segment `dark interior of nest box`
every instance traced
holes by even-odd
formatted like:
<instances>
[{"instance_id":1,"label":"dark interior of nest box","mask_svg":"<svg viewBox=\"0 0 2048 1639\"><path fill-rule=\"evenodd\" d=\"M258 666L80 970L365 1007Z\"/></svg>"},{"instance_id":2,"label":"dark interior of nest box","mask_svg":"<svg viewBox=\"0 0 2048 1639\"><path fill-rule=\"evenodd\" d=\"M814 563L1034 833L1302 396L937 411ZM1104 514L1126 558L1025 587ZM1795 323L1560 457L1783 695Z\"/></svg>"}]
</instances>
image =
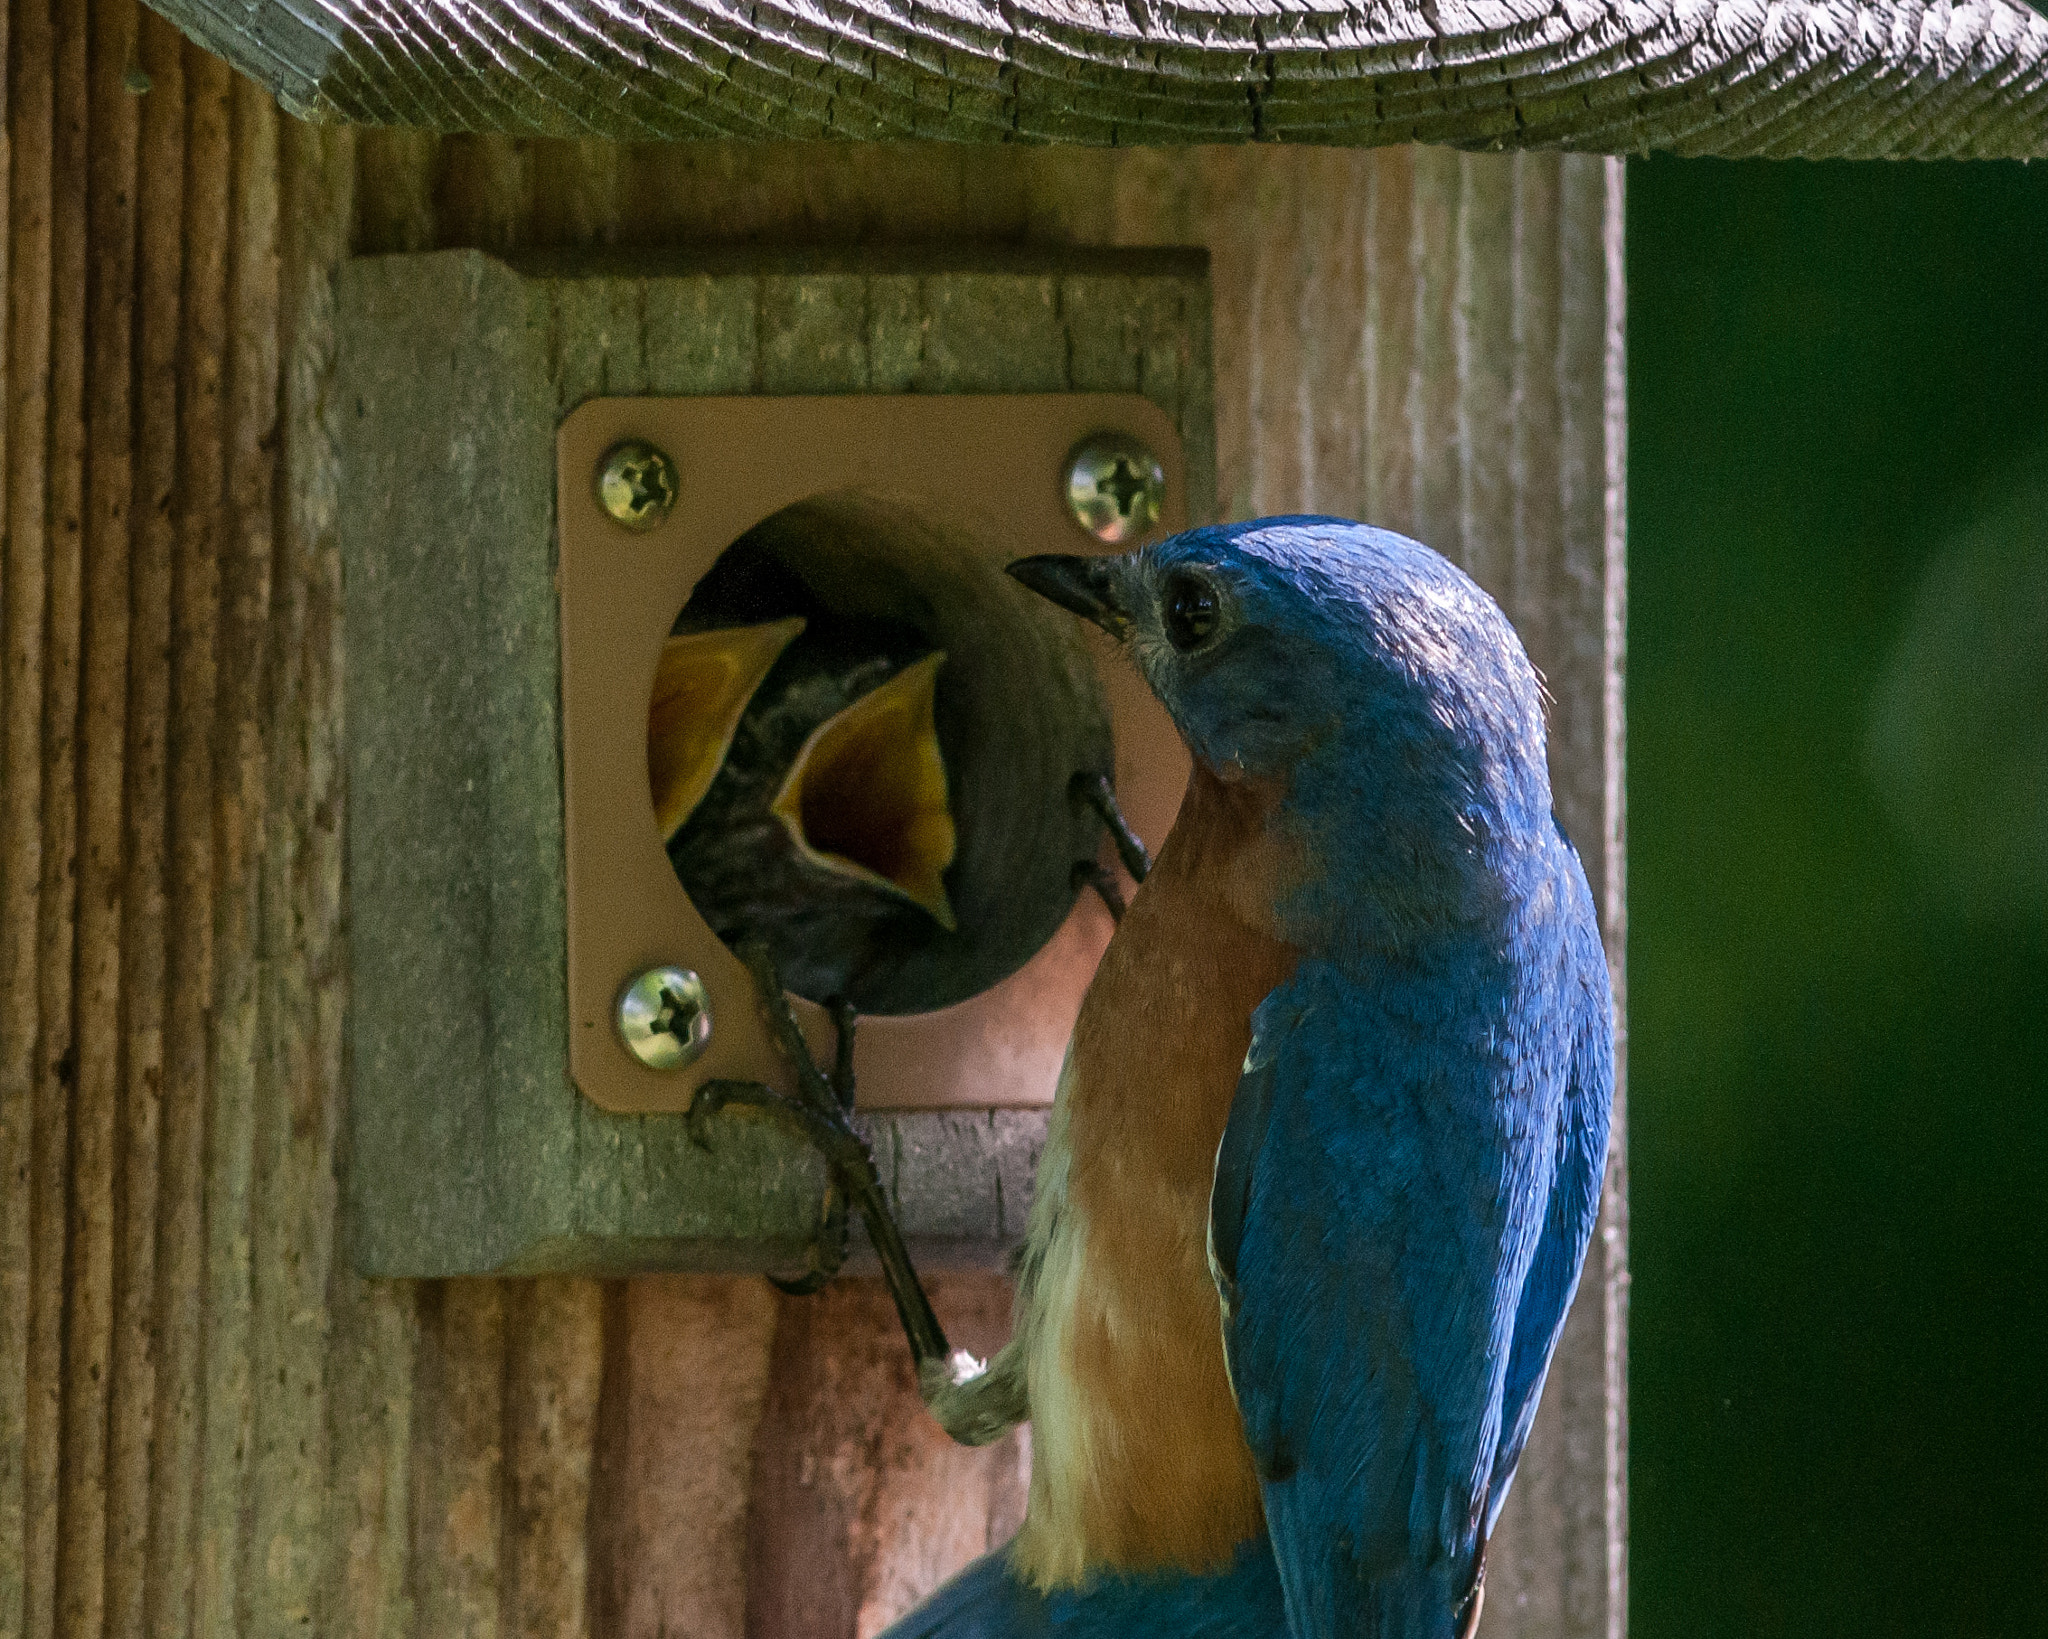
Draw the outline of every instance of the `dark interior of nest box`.
<instances>
[{"instance_id":1,"label":"dark interior of nest box","mask_svg":"<svg viewBox=\"0 0 2048 1639\"><path fill-rule=\"evenodd\" d=\"M818 495L774 514L734 542L699 580L673 625L674 638L756 632L751 652L767 669L745 697L710 786L667 837L669 858L698 912L730 948L751 936L766 943L789 990L820 1003L842 996L862 1013L908 1015L968 1000L1016 971L1050 939L1074 903L1076 862L1097 858L1102 826L1069 792L1075 773L1113 770L1109 713L1077 621L1022 588L1003 571L1004 554L904 502L863 493ZM947 859L934 804L952 820ZM903 886L921 873L932 885L921 897ZM932 785L934 739L944 790Z\"/></svg>"}]
</instances>

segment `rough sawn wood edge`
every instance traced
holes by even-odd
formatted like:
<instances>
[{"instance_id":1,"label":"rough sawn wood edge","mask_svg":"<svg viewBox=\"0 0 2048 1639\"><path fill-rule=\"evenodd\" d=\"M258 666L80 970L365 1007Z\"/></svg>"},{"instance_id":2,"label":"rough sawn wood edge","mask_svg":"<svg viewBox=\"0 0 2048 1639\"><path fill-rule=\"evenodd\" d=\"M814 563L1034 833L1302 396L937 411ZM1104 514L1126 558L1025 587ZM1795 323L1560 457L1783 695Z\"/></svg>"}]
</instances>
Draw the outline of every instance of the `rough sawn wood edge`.
<instances>
[{"instance_id":1,"label":"rough sawn wood edge","mask_svg":"<svg viewBox=\"0 0 2048 1639\"><path fill-rule=\"evenodd\" d=\"M1259 9L1132 0L1096 11L1049 0L817 0L811 4L686 0L631 7L596 0L148 0L167 19L276 93L286 110L309 118L438 130L641 139L709 138L1026 141L1122 146L1273 141L1345 146L1416 142L1480 149L1542 148L1774 157L2034 157L2048 152L2048 22L2020 0L1641 0L1395 1L1371 8L1298 0Z\"/></svg>"}]
</instances>

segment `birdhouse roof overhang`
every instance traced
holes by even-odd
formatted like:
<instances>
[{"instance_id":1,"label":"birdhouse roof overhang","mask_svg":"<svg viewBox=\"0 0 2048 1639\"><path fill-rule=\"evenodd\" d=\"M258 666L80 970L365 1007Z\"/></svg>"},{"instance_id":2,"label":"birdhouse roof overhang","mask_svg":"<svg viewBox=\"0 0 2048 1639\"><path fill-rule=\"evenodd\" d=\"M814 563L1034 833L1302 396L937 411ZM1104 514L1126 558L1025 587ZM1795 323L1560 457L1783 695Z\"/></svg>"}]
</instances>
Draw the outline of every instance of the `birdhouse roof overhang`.
<instances>
[{"instance_id":1,"label":"birdhouse roof overhang","mask_svg":"<svg viewBox=\"0 0 2048 1639\"><path fill-rule=\"evenodd\" d=\"M1383 0L1359 6L1280 0L600 0L148 0L189 36L264 84L300 117L437 130L661 140L704 138L910 140L1145 146L1268 141L1342 146L1421 142L1484 150L1530 148L1775 157L2029 158L2048 153L2048 21L2017 0Z\"/></svg>"}]
</instances>

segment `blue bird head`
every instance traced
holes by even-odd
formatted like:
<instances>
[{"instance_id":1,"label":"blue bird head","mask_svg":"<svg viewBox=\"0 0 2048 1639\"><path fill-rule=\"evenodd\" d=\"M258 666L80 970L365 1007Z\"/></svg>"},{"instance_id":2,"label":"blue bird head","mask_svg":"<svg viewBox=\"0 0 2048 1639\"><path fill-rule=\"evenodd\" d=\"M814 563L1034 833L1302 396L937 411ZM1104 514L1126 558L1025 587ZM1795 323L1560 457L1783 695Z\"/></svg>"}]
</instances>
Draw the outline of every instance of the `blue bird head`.
<instances>
[{"instance_id":1,"label":"blue bird head","mask_svg":"<svg viewBox=\"0 0 2048 1639\"><path fill-rule=\"evenodd\" d=\"M1296 516L1190 530L1122 557L1030 557L1010 566L1023 583L1100 625L1121 642L1175 722L1196 762L1219 781L1255 783L1275 791L1284 817L1320 861L1328 888L1354 899L1360 890L1386 900L1387 912L1440 916L1499 878L1502 850L1548 834L1551 823L1541 683L1514 630L1494 600L1443 556L1404 536L1333 517Z\"/></svg>"}]
</instances>

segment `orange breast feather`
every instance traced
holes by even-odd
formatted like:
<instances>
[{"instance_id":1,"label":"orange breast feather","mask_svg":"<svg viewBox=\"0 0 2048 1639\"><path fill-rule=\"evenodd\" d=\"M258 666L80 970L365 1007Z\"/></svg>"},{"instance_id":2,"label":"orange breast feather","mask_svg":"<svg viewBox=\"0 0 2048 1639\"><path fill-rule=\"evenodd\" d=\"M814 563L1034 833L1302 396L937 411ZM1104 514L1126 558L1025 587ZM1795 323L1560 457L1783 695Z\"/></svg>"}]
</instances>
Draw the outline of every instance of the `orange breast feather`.
<instances>
[{"instance_id":1,"label":"orange breast feather","mask_svg":"<svg viewBox=\"0 0 2048 1639\"><path fill-rule=\"evenodd\" d=\"M1017 1546L1017 1568L1043 1586L1071 1583L1098 1569L1217 1565L1262 1524L1258 1486L1224 1368L1217 1297L1206 1262L1206 1223L1214 1159L1249 1039L1250 1013L1291 972L1296 956L1273 932L1271 906L1291 875L1289 850L1268 829L1272 793L1224 782L1198 768L1174 830L1106 952L1075 1027L1055 1137L1067 1143L1065 1195L1037 1282L1028 1368L1033 1421L1033 1473L1029 1515Z\"/></svg>"}]
</instances>

